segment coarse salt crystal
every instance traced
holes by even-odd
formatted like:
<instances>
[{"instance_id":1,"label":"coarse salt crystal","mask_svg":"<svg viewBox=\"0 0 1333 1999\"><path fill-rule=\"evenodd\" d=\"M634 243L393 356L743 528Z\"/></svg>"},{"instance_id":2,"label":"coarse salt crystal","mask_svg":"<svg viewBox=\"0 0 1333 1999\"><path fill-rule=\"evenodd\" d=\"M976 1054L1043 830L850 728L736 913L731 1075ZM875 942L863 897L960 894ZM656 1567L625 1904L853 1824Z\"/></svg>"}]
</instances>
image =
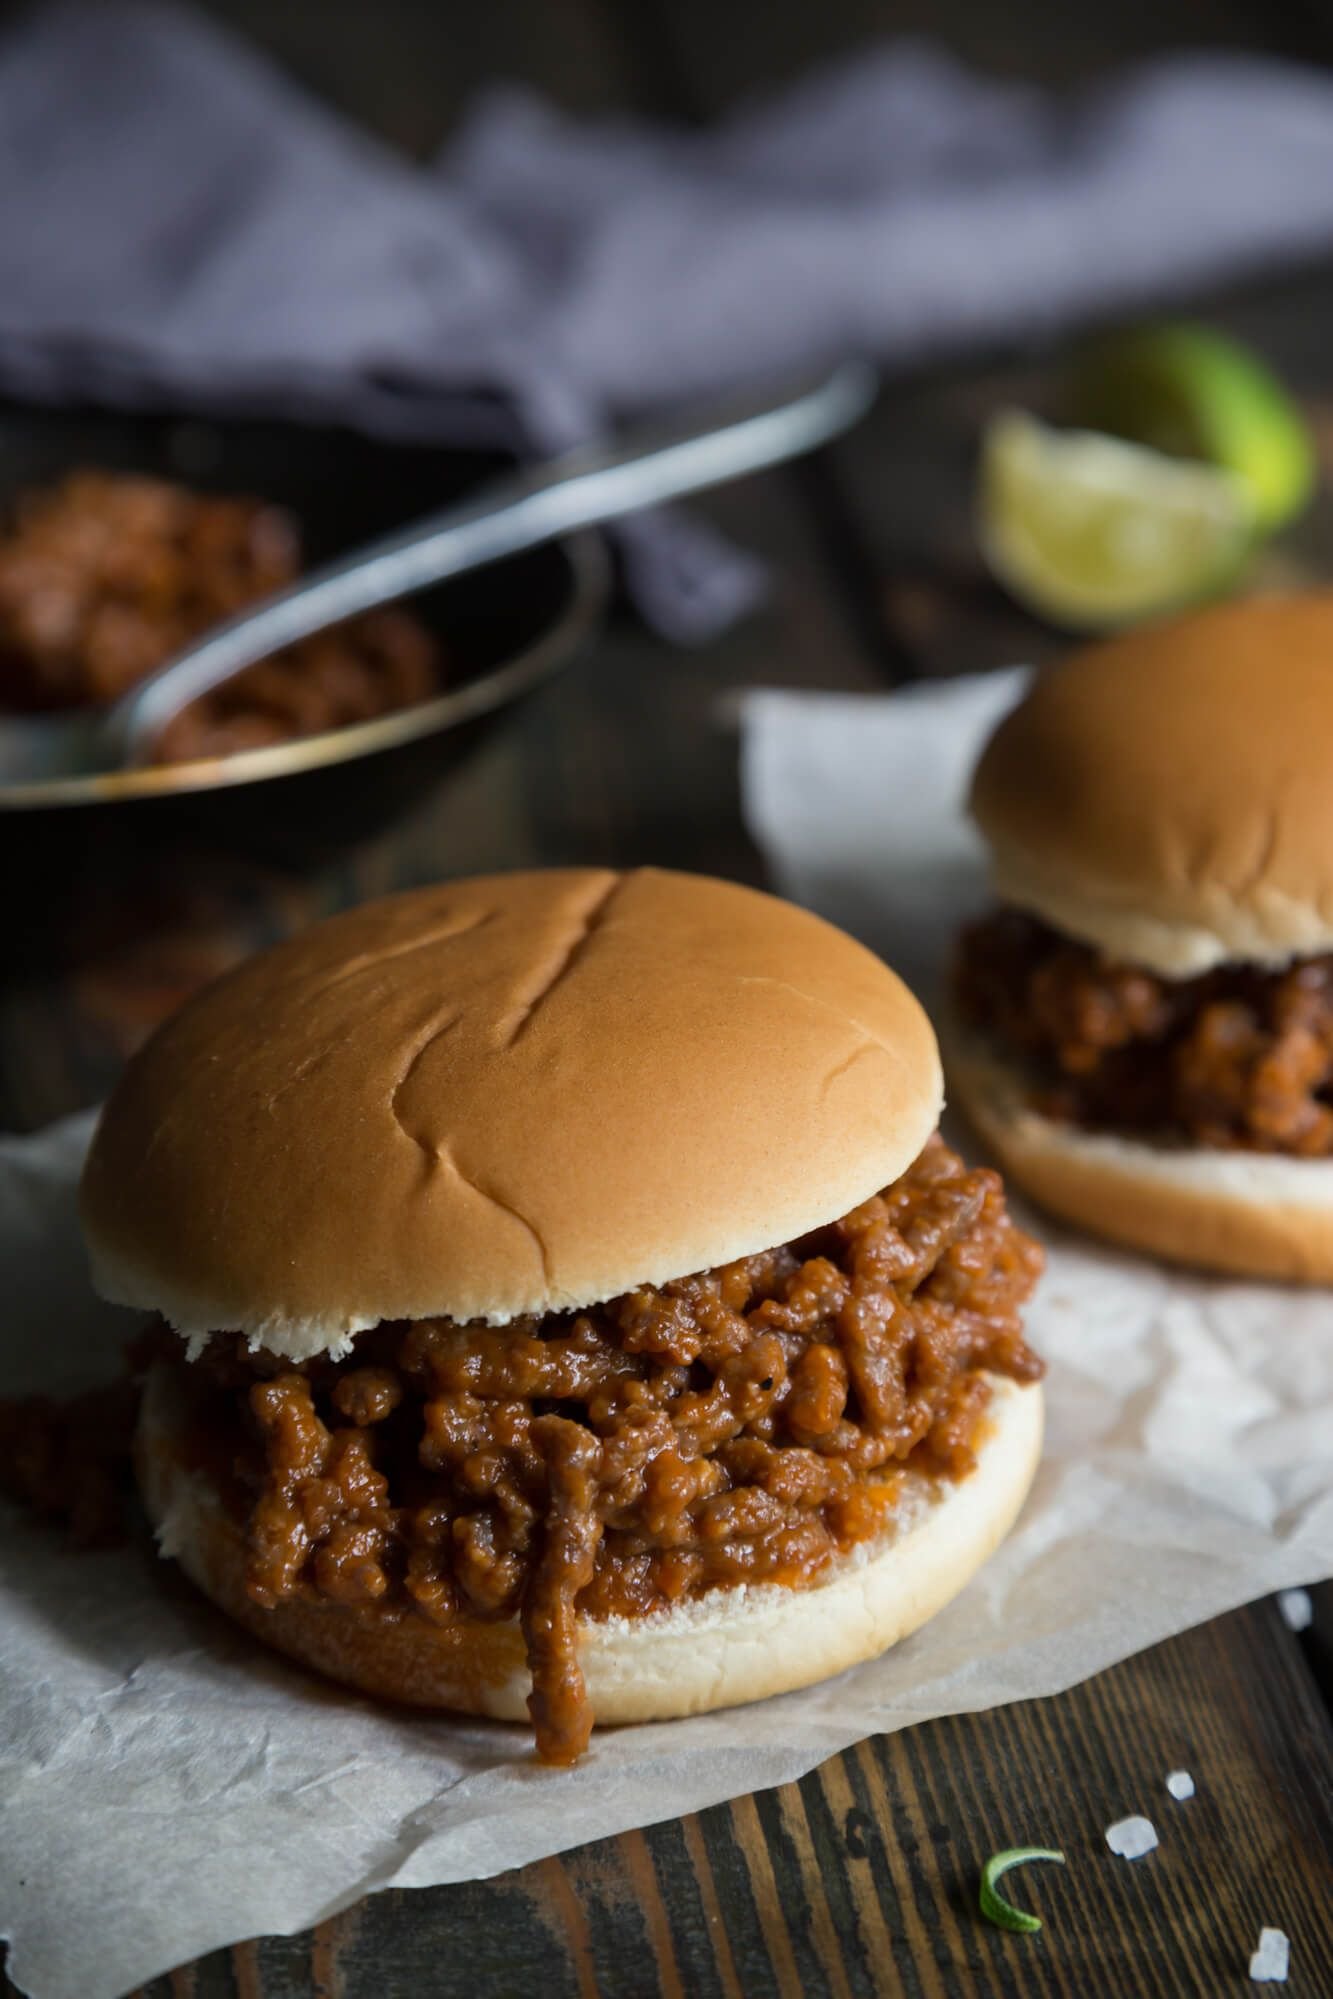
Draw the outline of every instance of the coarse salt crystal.
<instances>
[{"instance_id":1,"label":"coarse salt crystal","mask_svg":"<svg viewBox=\"0 0 1333 1999\"><path fill-rule=\"evenodd\" d=\"M1308 1591L1302 1588L1292 1588L1278 1593L1278 1603L1281 1614L1289 1629L1296 1633L1309 1628L1313 1620L1313 1605Z\"/></svg>"},{"instance_id":2,"label":"coarse salt crystal","mask_svg":"<svg viewBox=\"0 0 1333 1999\"><path fill-rule=\"evenodd\" d=\"M1155 1827L1147 1817L1133 1815L1106 1828L1105 1837L1110 1850L1118 1856L1130 1860L1139 1858L1155 1849L1159 1842Z\"/></svg>"},{"instance_id":3,"label":"coarse salt crystal","mask_svg":"<svg viewBox=\"0 0 1333 1999\"><path fill-rule=\"evenodd\" d=\"M1258 1947L1252 1955L1249 1964L1249 1977L1252 1982L1286 1982L1288 1976L1290 1945L1288 1937L1279 1929L1263 1927L1260 1932Z\"/></svg>"},{"instance_id":4,"label":"coarse salt crystal","mask_svg":"<svg viewBox=\"0 0 1333 1999\"><path fill-rule=\"evenodd\" d=\"M1195 1785L1191 1773L1185 1770L1174 1770L1166 1776L1165 1782L1168 1792L1174 1799L1185 1800L1195 1796Z\"/></svg>"}]
</instances>

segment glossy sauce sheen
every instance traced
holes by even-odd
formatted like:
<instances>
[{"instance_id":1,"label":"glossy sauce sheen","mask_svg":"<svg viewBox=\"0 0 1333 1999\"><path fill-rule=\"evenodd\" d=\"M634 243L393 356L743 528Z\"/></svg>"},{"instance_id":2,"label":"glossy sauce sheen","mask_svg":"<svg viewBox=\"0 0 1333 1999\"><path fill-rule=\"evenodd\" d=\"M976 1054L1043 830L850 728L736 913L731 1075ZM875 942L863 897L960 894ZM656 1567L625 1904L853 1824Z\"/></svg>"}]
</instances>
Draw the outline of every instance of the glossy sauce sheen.
<instances>
[{"instance_id":1,"label":"glossy sauce sheen","mask_svg":"<svg viewBox=\"0 0 1333 1999\"><path fill-rule=\"evenodd\" d=\"M589 1310L491 1328L439 1320L383 1325L358 1338L354 1357L297 1368L220 1339L186 1372L208 1390L207 1432L230 1440L234 1507L246 1513L250 1593L263 1606L304 1594L438 1621L521 1617L533 1680L530 1708L542 1757L569 1763L585 1748L593 1720L578 1663L577 1619L640 1615L743 1581L808 1586L837 1555L885 1527L905 1468L952 1480L967 1475L989 1392L986 1371L1032 1382L1042 1369L1023 1341L1019 1311L1039 1272L1042 1252L1011 1225L995 1173L969 1170L936 1137L895 1185L812 1237Z\"/></svg>"},{"instance_id":2,"label":"glossy sauce sheen","mask_svg":"<svg viewBox=\"0 0 1333 1999\"><path fill-rule=\"evenodd\" d=\"M1185 980L1169 981L1139 966L1111 961L1016 910L1001 909L963 933L957 972L958 1005L963 1018L1029 1067L1034 1105L1048 1115L1096 1129L1159 1133L1202 1145L1324 1158L1333 1154L1333 956L1302 959L1276 970L1236 964Z\"/></svg>"}]
</instances>

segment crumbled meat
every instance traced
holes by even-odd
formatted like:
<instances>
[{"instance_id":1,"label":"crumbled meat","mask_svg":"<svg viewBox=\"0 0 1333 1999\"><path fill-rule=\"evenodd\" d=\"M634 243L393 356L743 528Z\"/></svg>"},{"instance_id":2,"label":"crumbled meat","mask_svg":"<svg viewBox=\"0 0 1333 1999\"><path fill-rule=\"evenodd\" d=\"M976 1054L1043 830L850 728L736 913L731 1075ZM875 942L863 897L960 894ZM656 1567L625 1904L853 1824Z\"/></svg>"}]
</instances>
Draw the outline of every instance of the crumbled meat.
<instances>
[{"instance_id":1,"label":"crumbled meat","mask_svg":"<svg viewBox=\"0 0 1333 1999\"><path fill-rule=\"evenodd\" d=\"M138 1387L127 1377L63 1401L45 1397L0 1399L0 1492L47 1518L65 1525L76 1545L88 1548L114 1546L124 1535L124 1501L130 1486L130 1448L137 1411Z\"/></svg>"},{"instance_id":2,"label":"crumbled meat","mask_svg":"<svg viewBox=\"0 0 1333 1999\"><path fill-rule=\"evenodd\" d=\"M363 722L427 700L441 690L438 647L423 626L411 614L384 608L302 640L237 675L222 687L188 705L167 723L154 745L157 762L169 763L225 756Z\"/></svg>"},{"instance_id":3,"label":"crumbled meat","mask_svg":"<svg viewBox=\"0 0 1333 1999\"><path fill-rule=\"evenodd\" d=\"M903 1178L832 1225L803 1240L590 1309L495 1328L440 1319L380 1326L358 1337L353 1358L298 1368L218 1336L197 1364L176 1363L195 1384L200 1431L234 1468L247 1524L250 1592L263 1605L302 1595L417 1612L443 1625L459 1617L521 1618L534 1682L530 1705L542 1757L568 1763L585 1747L593 1718L577 1663L576 1619L636 1615L741 1581L808 1585L834 1555L880 1532L898 1496L903 1468L956 1480L971 1470L991 1372L1031 1382L1042 1369L1023 1341L1019 1312L1040 1270L1041 1251L1011 1225L996 1174L970 1170L935 1137Z\"/></svg>"},{"instance_id":4,"label":"crumbled meat","mask_svg":"<svg viewBox=\"0 0 1333 1999\"><path fill-rule=\"evenodd\" d=\"M1111 961L1016 910L1001 909L964 932L955 983L961 1015L1029 1069L1034 1105L1052 1117L1093 1128L1162 1135L1204 1146L1321 1157L1333 1155L1333 954L1298 960L1276 970L1234 963L1186 980L1166 980L1140 967Z\"/></svg>"},{"instance_id":5,"label":"crumbled meat","mask_svg":"<svg viewBox=\"0 0 1333 1999\"><path fill-rule=\"evenodd\" d=\"M303 565L297 525L284 510L252 499L200 495L161 480L85 470L20 499L0 544L0 708L38 710L110 702L204 631L297 578ZM159 762L223 756L362 721L426 699L440 688L441 664L435 641L415 618L398 610L380 610L303 641L254 666L172 718L156 746Z\"/></svg>"}]
</instances>

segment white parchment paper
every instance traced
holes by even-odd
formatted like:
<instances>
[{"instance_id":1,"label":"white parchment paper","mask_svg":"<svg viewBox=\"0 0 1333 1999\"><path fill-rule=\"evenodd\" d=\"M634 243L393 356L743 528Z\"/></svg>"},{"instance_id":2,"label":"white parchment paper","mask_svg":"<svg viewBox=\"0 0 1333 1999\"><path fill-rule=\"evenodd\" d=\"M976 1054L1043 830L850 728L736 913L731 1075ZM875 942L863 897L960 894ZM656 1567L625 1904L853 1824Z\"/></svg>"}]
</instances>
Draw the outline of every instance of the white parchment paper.
<instances>
[{"instance_id":1,"label":"white parchment paper","mask_svg":"<svg viewBox=\"0 0 1333 1999\"><path fill-rule=\"evenodd\" d=\"M1056 1691L1139 1649L1261 1593L1333 1574L1333 1296L1183 1278L1039 1226L1050 1247L1050 1270L1031 1318L1033 1341L1050 1360L1048 1450L1018 1529L966 1594L913 1640L821 1688L725 1714L595 1736L590 1755L570 1774L537 1768L522 1729L412 1717L341 1694L254 1648L147 1550L74 1556L47 1532L7 1520L0 1572L0 1924L12 1939L11 1976L38 1999L103 1999L193 1955L253 1933L300 1930L371 1890L469 1879L796 1776L850 1741L922 1719ZM761 695L745 711L746 811L784 887L878 944L928 995L947 933L982 886L977 856L957 806L978 738L1015 688L1000 678L881 701ZM0 1141L3 1388L67 1388L113 1370L127 1321L90 1297L73 1217L72 1191L89 1126L79 1119L27 1141Z\"/></svg>"}]
</instances>

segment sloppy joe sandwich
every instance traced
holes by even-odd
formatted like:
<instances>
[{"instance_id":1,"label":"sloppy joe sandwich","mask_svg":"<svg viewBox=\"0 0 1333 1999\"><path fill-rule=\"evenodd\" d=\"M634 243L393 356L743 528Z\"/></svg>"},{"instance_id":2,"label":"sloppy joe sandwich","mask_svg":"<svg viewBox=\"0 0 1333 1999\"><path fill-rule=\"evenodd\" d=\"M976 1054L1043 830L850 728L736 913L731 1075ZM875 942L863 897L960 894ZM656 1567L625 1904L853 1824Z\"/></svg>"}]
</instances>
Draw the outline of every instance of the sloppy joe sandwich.
<instances>
[{"instance_id":1,"label":"sloppy joe sandwich","mask_svg":"<svg viewBox=\"0 0 1333 1999\"><path fill-rule=\"evenodd\" d=\"M934 1035L914 997L876 957L814 916L741 886L670 873L569 870L470 879L396 897L334 919L245 965L195 998L135 1058L103 1113L83 1179L83 1217L97 1282L108 1297L161 1315L136 1441L137 1476L165 1552L251 1633L342 1682L397 1701L533 1721L542 1757L567 1763L585 1747L591 1724L677 1716L802 1686L876 1653L927 1619L960 1589L1011 1525L1032 1478L1041 1432L1040 1370L1020 1326L1041 1253L1008 1219L997 1174L969 1169L936 1135L942 1083Z\"/></svg>"},{"instance_id":2,"label":"sloppy joe sandwich","mask_svg":"<svg viewBox=\"0 0 1333 1999\"><path fill-rule=\"evenodd\" d=\"M957 1038L949 1034L951 1076L965 1107L1015 1179L1053 1212L1136 1248L1222 1271L1326 1282L1333 1278L1333 593L1237 601L1090 646L1038 681L993 735L975 774L970 808L989 846L1000 907L964 934L956 973Z\"/></svg>"}]
</instances>

